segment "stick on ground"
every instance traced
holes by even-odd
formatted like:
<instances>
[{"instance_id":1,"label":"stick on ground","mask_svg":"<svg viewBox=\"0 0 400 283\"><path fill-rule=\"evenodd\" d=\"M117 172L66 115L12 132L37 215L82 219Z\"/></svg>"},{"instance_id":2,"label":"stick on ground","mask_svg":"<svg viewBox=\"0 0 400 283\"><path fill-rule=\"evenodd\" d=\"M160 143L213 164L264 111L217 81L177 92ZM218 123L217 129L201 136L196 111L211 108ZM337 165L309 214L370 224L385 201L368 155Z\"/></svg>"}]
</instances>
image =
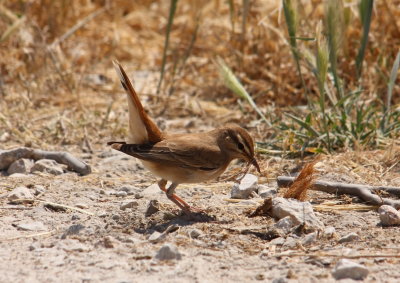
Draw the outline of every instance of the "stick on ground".
<instances>
[{"instance_id":1,"label":"stick on ground","mask_svg":"<svg viewBox=\"0 0 400 283\"><path fill-rule=\"evenodd\" d=\"M15 149L0 151L0 170L4 170L8 168L13 162L19 159L24 158L36 160L45 159L50 159L54 160L59 163L67 165L69 169L70 169L82 175L86 175L91 173L91 168L89 165L73 156L73 155L67 152L59 152L47 151L36 149L29 148L25 147Z\"/></svg>"},{"instance_id":2,"label":"stick on ground","mask_svg":"<svg viewBox=\"0 0 400 283\"><path fill-rule=\"evenodd\" d=\"M372 192L375 190L381 190L399 196L400 194L400 188L392 187L382 187L372 186L357 184L348 184L335 182L331 182L320 180L316 180L312 188L310 189L314 190L321 191L333 194L346 194L356 196L358 197L366 203L374 205L384 205L382 204L390 205L396 208L396 209L400 209L400 200L394 200L380 197ZM277 179L277 183L279 187L286 187L290 185L295 179L295 177L283 176L279 176Z\"/></svg>"}]
</instances>

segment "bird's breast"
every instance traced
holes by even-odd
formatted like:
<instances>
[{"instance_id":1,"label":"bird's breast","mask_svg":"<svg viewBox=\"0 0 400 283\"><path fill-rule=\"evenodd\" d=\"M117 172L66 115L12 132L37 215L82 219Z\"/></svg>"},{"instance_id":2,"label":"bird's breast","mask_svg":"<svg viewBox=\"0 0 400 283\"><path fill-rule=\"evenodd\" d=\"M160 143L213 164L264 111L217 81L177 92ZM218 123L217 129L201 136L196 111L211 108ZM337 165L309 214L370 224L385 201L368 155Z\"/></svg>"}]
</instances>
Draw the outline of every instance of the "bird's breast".
<instances>
[{"instance_id":1,"label":"bird's breast","mask_svg":"<svg viewBox=\"0 0 400 283\"><path fill-rule=\"evenodd\" d=\"M168 166L154 162L141 160L143 165L147 169L155 175L161 178L178 184L183 183L198 183L208 181L216 178L222 174L226 169L229 163L214 170L209 170L195 169L180 167L172 166Z\"/></svg>"}]
</instances>

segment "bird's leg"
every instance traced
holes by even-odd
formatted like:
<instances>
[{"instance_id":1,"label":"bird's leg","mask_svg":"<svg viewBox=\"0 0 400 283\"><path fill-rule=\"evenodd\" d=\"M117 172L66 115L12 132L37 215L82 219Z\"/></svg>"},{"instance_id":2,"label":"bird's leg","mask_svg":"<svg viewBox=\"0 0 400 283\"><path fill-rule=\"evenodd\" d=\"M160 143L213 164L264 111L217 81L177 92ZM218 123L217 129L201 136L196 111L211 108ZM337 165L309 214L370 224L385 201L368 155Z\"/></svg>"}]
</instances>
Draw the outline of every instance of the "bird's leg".
<instances>
[{"instance_id":1,"label":"bird's leg","mask_svg":"<svg viewBox=\"0 0 400 283\"><path fill-rule=\"evenodd\" d=\"M167 190L166 187L167 181L163 179L161 179L158 183L159 186L161 190L165 192L168 198L184 211L186 212L190 212L190 206L182 199L175 194L174 195L174 191L178 184L174 183L173 182Z\"/></svg>"}]
</instances>

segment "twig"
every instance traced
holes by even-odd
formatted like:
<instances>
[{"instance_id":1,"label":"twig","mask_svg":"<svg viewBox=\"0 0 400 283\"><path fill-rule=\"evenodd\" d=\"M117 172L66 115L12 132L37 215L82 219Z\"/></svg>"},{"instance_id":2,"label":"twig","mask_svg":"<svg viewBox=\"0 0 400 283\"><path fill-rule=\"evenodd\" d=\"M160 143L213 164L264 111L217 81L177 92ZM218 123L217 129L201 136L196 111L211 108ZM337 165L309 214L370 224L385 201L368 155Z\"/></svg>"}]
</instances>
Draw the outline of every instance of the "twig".
<instances>
[{"instance_id":1,"label":"twig","mask_svg":"<svg viewBox=\"0 0 400 283\"><path fill-rule=\"evenodd\" d=\"M56 206L68 209L73 210L89 215L94 216L95 214L86 210L71 206L57 203L52 202L44 200L34 199L17 199L12 201L13 203L24 202L37 202L54 206Z\"/></svg>"},{"instance_id":2,"label":"twig","mask_svg":"<svg viewBox=\"0 0 400 283\"><path fill-rule=\"evenodd\" d=\"M400 258L400 254L374 254L344 255L337 254L321 253L313 253L315 254L309 253L282 253L278 254L272 255L274 257L282 257L286 256L291 257L301 256L314 257L325 257L346 258L355 259L360 258L378 258L382 257L387 258Z\"/></svg>"},{"instance_id":3,"label":"twig","mask_svg":"<svg viewBox=\"0 0 400 283\"><path fill-rule=\"evenodd\" d=\"M385 204L390 205L398 209L400 208L400 201L382 198L372 193L375 190L381 190L400 197L400 188L395 187L377 186L372 186L357 184L349 184L334 182L330 182L321 180L317 180L311 189L325 192L333 194L344 194L353 195L358 197L365 202L374 205L380 205ZM295 178L296 177L280 176L277 179L277 183L279 187L286 187L292 183Z\"/></svg>"},{"instance_id":4,"label":"twig","mask_svg":"<svg viewBox=\"0 0 400 283\"><path fill-rule=\"evenodd\" d=\"M58 230L53 230L51 231L38 233L26 235L17 236L8 238L0 239L0 242L13 240L25 238L30 238L34 237L41 236L51 235L57 231Z\"/></svg>"},{"instance_id":5,"label":"twig","mask_svg":"<svg viewBox=\"0 0 400 283\"><path fill-rule=\"evenodd\" d=\"M91 173L91 168L89 165L73 156L73 155L67 152L55 152L29 148L25 147L21 147L16 149L0 151L0 170L6 169L15 161L22 158L32 159L36 160L45 159L50 159L54 160L59 163L67 165L70 169L82 175L86 175Z\"/></svg>"}]
</instances>

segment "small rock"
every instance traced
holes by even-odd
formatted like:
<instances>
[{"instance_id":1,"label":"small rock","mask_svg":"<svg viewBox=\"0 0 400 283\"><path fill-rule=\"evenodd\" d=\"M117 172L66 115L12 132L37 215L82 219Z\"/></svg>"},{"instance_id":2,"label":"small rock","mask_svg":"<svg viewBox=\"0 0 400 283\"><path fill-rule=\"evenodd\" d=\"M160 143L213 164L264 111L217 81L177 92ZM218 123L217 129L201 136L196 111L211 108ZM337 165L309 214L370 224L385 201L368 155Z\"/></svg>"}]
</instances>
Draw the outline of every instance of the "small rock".
<instances>
[{"instance_id":1,"label":"small rock","mask_svg":"<svg viewBox=\"0 0 400 283\"><path fill-rule=\"evenodd\" d=\"M26 174L19 173L15 173L8 176L10 178L26 178L30 175Z\"/></svg>"},{"instance_id":2,"label":"small rock","mask_svg":"<svg viewBox=\"0 0 400 283\"><path fill-rule=\"evenodd\" d=\"M200 237L203 234L201 230L197 229L193 229L189 231L189 235L192 239L196 239Z\"/></svg>"},{"instance_id":3,"label":"small rock","mask_svg":"<svg viewBox=\"0 0 400 283\"><path fill-rule=\"evenodd\" d=\"M100 189L99 192L99 194L105 195L106 193L106 191L104 189Z\"/></svg>"},{"instance_id":4,"label":"small rock","mask_svg":"<svg viewBox=\"0 0 400 283\"><path fill-rule=\"evenodd\" d=\"M298 244L298 239L297 239L293 237L287 237L285 240L284 245L283 243L283 248L286 249L293 249L298 245L297 242Z\"/></svg>"},{"instance_id":5,"label":"small rock","mask_svg":"<svg viewBox=\"0 0 400 283\"><path fill-rule=\"evenodd\" d=\"M118 221L120 219L120 215L116 214L114 214L113 216L112 214L112 219L116 221Z\"/></svg>"},{"instance_id":6,"label":"small rock","mask_svg":"<svg viewBox=\"0 0 400 283\"><path fill-rule=\"evenodd\" d=\"M269 244L272 245L278 245L280 246L284 244L285 242L285 238L281 237L277 237L279 238L276 238L270 241Z\"/></svg>"},{"instance_id":7,"label":"small rock","mask_svg":"<svg viewBox=\"0 0 400 283\"><path fill-rule=\"evenodd\" d=\"M77 208L83 209L87 209L88 207L88 205L84 203L79 203L75 205Z\"/></svg>"},{"instance_id":8,"label":"small rock","mask_svg":"<svg viewBox=\"0 0 400 283\"><path fill-rule=\"evenodd\" d=\"M312 232L314 233L310 233L306 235L305 236L302 241L302 245L309 245L315 242L317 238L318 233L316 232Z\"/></svg>"},{"instance_id":9,"label":"small rock","mask_svg":"<svg viewBox=\"0 0 400 283\"><path fill-rule=\"evenodd\" d=\"M281 278L276 278L272 280L272 283L287 283L288 281L289 280L283 277L279 277Z\"/></svg>"},{"instance_id":10,"label":"small rock","mask_svg":"<svg viewBox=\"0 0 400 283\"><path fill-rule=\"evenodd\" d=\"M378 208L379 217L380 215L381 224L385 226L398 225L400 224L400 212L393 207L388 205L383 205Z\"/></svg>"},{"instance_id":11,"label":"small rock","mask_svg":"<svg viewBox=\"0 0 400 283\"><path fill-rule=\"evenodd\" d=\"M154 197L154 195L163 193L160 189L158 185L159 184L152 184L142 191L141 194L143 196L147 196Z\"/></svg>"},{"instance_id":12,"label":"small rock","mask_svg":"<svg viewBox=\"0 0 400 283\"><path fill-rule=\"evenodd\" d=\"M286 234L290 232L292 227L296 226L295 225L291 217L289 216L285 216L287 217L282 218L278 221L276 222L274 226L279 229L284 230L282 231Z\"/></svg>"},{"instance_id":13,"label":"small rock","mask_svg":"<svg viewBox=\"0 0 400 283\"><path fill-rule=\"evenodd\" d=\"M30 159L27 159L23 158L15 161L11 164L7 171L8 174L10 175L15 173L28 174L33 166L34 165L34 161Z\"/></svg>"},{"instance_id":14,"label":"small rock","mask_svg":"<svg viewBox=\"0 0 400 283\"><path fill-rule=\"evenodd\" d=\"M14 201L18 199L33 199L34 197L31 191L26 187L20 186L11 191L8 195L8 200L10 201Z\"/></svg>"},{"instance_id":15,"label":"small rock","mask_svg":"<svg viewBox=\"0 0 400 283\"><path fill-rule=\"evenodd\" d=\"M346 235L341 238L340 238L338 242L341 243L349 242L354 241L359 239L359 238L358 234L357 234L353 232L351 233Z\"/></svg>"},{"instance_id":16,"label":"small rock","mask_svg":"<svg viewBox=\"0 0 400 283\"><path fill-rule=\"evenodd\" d=\"M272 215L279 219L290 216L295 226L305 223L306 229L309 231L321 230L324 228L324 224L319 220L315 214L311 205L309 202L303 202L293 199L288 199L280 197L277 197L272 200Z\"/></svg>"},{"instance_id":17,"label":"small rock","mask_svg":"<svg viewBox=\"0 0 400 283\"><path fill-rule=\"evenodd\" d=\"M33 189L34 189L35 192L34 193L36 196L42 194L46 192L46 190L44 186L40 185L34 185Z\"/></svg>"},{"instance_id":18,"label":"small rock","mask_svg":"<svg viewBox=\"0 0 400 283\"><path fill-rule=\"evenodd\" d=\"M354 280L361 280L367 277L369 270L364 266L354 262L347 259L340 259L332 272L333 277L337 280L348 278L350 278Z\"/></svg>"},{"instance_id":19,"label":"small rock","mask_svg":"<svg viewBox=\"0 0 400 283\"><path fill-rule=\"evenodd\" d=\"M156 213L160 210L159 207L159 202L156 200L150 200L150 201L147 207L145 214L146 217L148 217Z\"/></svg>"},{"instance_id":20,"label":"small rock","mask_svg":"<svg viewBox=\"0 0 400 283\"><path fill-rule=\"evenodd\" d=\"M182 257L177 248L177 247L171 244L164 244L166 245L162 246L155 256L156 259L161 260L171 260L175 259L180 260Z\"/></svg>"},{"instance_id":21,"label":"small rock","mask_svg":"<svg viewBox=\"0 0 400 283\"><path fill-rule=\"evenodd\" d=\"M82 243L75 239L64 239L66 240L59 241L57 244L57 246L65 251L70 252L76 251L79 252L85 252L90 250L90 248L86 245Z\"/></svg>"},{"instance_id":22,"label":"small rock","mask_svg":"<svg viewBox=\"0 0 400 283\"><path fill-rule=\"evenodd\" d=\"M323 236L327 238L331 238L337 233L335 233L336 231L334 227L330 226L328 227L326 227L323 233Z\"/></svg>"},{"instance_id":23,"label":"small rock","mask_svg":"<svg viewBox=\"0 0 400 283\"><path fill-rule=\"evenodd\" d=\"M271 197L271 198L276 196L277 194L277 189L275 188L264 185L259 185L258 188L258 194L261 198L265 199Z\"/></svg>"},{"instance_id":24,"label":"small rock","mask_svg":"<svg viewBox=\"0 0 400 283\"><path fill-rule=\"evenodd\" d=\"M127 192L123 191L119 191L115 193L115 196L120 197L126 197L128 195Z\"/></svg>"},{"instance_id":25,"label":"small rock","mask_svg":"<svg viewBox=\"0 0 400 283\"><path fill-rule=\"evenodd\" d=\"M139 206L137 205L139 205L137 201L128 201L130 202L123 203L120 207L121 210L125 210L129 208L135 208Z\"/></svg>"},{"instance_id":26,"label":"small rock","mask_svg":"<svg viewBox=\"0 0 400 283\"><path fill-rule=\"evenodd\" d=\"M231 198L236 199L245 199L249 197L252 193L252 192L256 192L258 188L258 177L252 174L246 174L244 178L241 180L240 184L235 183L233 186L231 190Z\"/></svg>"},{"instance_id":27,"label":"small rock","mask_svg":"<svg viewBox=\"0 0 400 283\"><path fill-rule=\"evenodd\" d=\"M75 224L73 225L72 225L65 231L61 237L61 239L66 239L67 237L67 236L79 234L78 233L86 227L80 224Z\"/></svg>"},{"instance_id":28,"label":"small rock","mask_svg":"<svg viewBox=\"0 0 400 283\"><path fill-rule=\"evenodd\" d=\"M258 273L257 275L256 273L255 279L258 280L264 280L265 278L264 274L260 273Z\"/></svg>"},{"instance_id":29,"label":"small rock","mask_svg":"<svg viewBox=\"0 0 400 283\"><path fill-rule=\"evenodd\" d=\"M28 231L46 231L47 229L47 227L41 222L38 221L36 222L20 223L16 225L17 228L21 230Z\"/></svg>"},{"instance_id":30,"label":"small rock","mask_svg":"<svg viewBox=\"0 0 400 283\"><path fill-rule=\"evenodd\" d=\"M156 231L152 233L148 239L149 242L156 243L164 239L165 238L165 234L163 233L161 233L157 231Z\"/></svg>"},{"instance_id":31,"label":"small rock","mask_svg":"<svg viewBox=\"0 0 400 283\"><path fill-rule=\"evenodd\" d=\"M103 242L105 247L108 248L114 248L114 247L116 243L116 239L111 236L106 236L105 238L104 236Z\"/></svg>"},{"instance_id":32,"label":"small rock","mask_svg":"<svg viewBox=\"0 0 400 283\"><path fill-rule=\"evenodd\" d=\"M144 197L141 193L136 193L134 197L136 198L134 199L140 199Z\"/></svg>"},{"instance_id":33,"label":"small rock","mask_svg":"<svg viewBox=\"0 0 400 283\"><path fill-rule=\"evenodd\" d=\"M127 195L134 195L136 191L140 190L137 187L129 185L125 185L120 188L119 187L119 191L123 191L127 193Z\"/></svg>"},{"instance_id":34,"label":"small rock","mask_svg":"<svg viewBox=\"0 0 400 283\"><path fill-rule=\"evenodd\" d=\"M64 173L64 171L61 165L54 160L48 159L42 159L37 161L36 161L34 165L31 169L32 174L33 173L36 172L43 172L55 175L60 175Z\"/></svg>"}]
</instances>

